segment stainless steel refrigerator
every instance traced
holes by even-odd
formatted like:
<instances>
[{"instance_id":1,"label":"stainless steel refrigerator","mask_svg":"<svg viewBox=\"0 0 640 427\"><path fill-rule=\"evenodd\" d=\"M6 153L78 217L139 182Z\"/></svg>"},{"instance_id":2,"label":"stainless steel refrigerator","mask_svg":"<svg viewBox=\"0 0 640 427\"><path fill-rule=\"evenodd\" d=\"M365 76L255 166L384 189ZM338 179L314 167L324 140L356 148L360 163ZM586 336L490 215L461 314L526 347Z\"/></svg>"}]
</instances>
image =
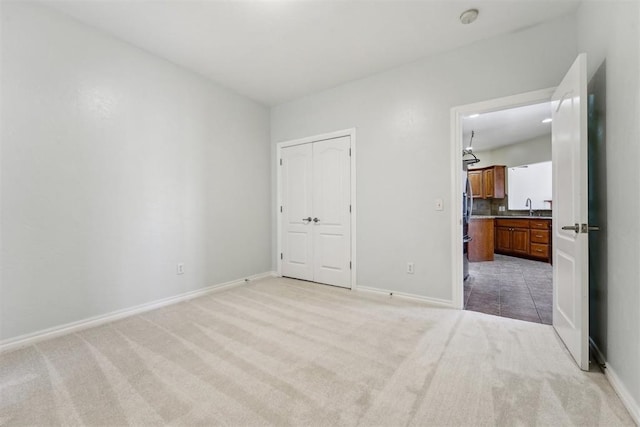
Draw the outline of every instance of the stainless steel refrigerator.
<instances>
[{"instance_id":1,"label":"stainless steel refrigerator","mask_svg":"<svg viewBox=\"0 0 640 427\"><path fill-rule=\"evenodd\" d=\"M464 152L462 165L463 175L462 182L465 184L462 190L463 204L462 202L463 209L462 213L463 223L463 230L462 234L463 244L463 274L464 280L467 280L469 273L468 246L472 238L469 234L469 225L473 208L473 193L467 172L470 164L478 163L479 159L474 154ZM468 154L471 157L465 158Z\"/></svg>"}]
</instances>

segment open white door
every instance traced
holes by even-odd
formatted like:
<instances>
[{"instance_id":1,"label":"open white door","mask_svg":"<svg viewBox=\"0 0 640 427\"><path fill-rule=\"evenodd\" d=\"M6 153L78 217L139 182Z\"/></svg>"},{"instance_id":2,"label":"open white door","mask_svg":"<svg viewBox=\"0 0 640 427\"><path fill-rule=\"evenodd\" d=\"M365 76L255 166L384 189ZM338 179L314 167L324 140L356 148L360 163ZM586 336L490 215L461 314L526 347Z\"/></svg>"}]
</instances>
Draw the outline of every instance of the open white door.
<instances>
[{"instance_id":1,"label":"open white door","mask_svg":"<svg viewBox=\"0 0 640 427\"><path fill-rule=\"evenodd\" d=\"M553 307L553 326L581 369L589 370L588 321L588 229L587 222L588 214L587 97L586 54L580 54L554 93L552 99L553 122L552 127L553 201L553 279L554 286Z\"/></svg>"}]
</instances>

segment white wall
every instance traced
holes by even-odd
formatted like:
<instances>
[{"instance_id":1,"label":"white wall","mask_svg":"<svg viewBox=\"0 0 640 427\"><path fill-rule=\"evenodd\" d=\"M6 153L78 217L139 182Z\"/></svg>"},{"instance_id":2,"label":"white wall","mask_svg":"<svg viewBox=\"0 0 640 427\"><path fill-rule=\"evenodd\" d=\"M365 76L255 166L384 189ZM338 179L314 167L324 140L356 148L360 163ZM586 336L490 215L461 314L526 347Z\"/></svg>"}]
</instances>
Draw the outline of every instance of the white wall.
<instances>
[{"instance_id":1,"label":"white wall","mask_svg":"<svg viewBox=\"0 0 640 427\"><path fill-rule=\"evenodd\" d=\"M608 371L613 373L626 389L629 395L623 396L635 409L636 421L640 422L640 226L638 219L640 210L640 168L638 164L640 151L640 2L583 2L577 14L579 49L587 53L590 77L606 58L606 97L607 217L606 231L608 252L607 295L607 315L606 330L594 334L602 339L598 343L607 360ZM591 325L598 329L604 325Z\"/></svg>"},{"instance_id":2,"label":"white wall","mask_svg":"<svg viewBox=\"0 0 640 427\"><path fill-rule=\"evenodd\" d=\"M576 56L575 22L571 16L554 22L478 43L272 108L272 143L353 127L357 127L357 200L358 208L357 263L358 285L409 293L442 300L451 300L452 269L450 232L453 213L451 209L450 108L457 106L557 85ZM435 198L444 198L445 211L434 211ZM405 274L407 261L415 261L415 275ZM275 234L275 218L272 229Z\"/></svg>"},{"instance_id":3,"label":"white wall","mask_svg":"<svg viewBox=\"0 0 640 427\"><path fill-rule=\"evenodd\" d=\"M269 112L266 108L215 85L201 77L43 7L2 3L1 135L2 147L2 281L0 289L1 340L270 270L271 265ZM176 276L177 262L185 262L187 274Z\"/></svg>"},{"instance_id":4,"label":"white wall","mask_svg":"<svg viewBox=\"0 0 640 427\"><path fill-rule=\"evenodd\" d=\"M481 161L473 167L482 167L494 165L517 166L534 163L538 163L551 160L551 134L514 144L501 147L491 150L479 151L475 153Z\"/></svg>"}]
</instances>

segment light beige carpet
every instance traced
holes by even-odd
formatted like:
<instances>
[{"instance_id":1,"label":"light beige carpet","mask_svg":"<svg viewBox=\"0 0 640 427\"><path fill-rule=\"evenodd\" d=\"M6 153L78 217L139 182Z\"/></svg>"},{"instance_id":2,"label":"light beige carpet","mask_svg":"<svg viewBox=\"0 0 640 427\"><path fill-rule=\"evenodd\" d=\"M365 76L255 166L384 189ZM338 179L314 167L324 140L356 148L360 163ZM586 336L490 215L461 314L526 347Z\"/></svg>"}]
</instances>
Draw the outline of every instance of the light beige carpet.
<instances>
[{"instance_id":1,"label":"light beige carpet","mask_svg":"<svg viewBox=\"0 0 640 427\"><path fill-rule=\"evenodd\" d=\"M266 279L49 341L0 356L0 425L311 425L386 425L630 425L634 424L602 373L580 371L557 339L551 327L477 313L435 308L423 304L286 279Z\"/></svg>"}]
</instances>

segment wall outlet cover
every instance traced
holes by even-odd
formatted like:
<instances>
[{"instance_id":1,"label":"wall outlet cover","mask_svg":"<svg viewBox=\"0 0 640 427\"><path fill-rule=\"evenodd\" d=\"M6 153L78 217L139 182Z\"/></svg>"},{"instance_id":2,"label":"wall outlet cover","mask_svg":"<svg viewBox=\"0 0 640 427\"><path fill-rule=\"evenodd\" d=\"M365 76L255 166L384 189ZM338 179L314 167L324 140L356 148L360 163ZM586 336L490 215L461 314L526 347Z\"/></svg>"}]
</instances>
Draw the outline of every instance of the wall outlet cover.
<instances>
[{"instance_id":1,"label":"wall outlet cover","mask_svg":"<svg viewBox=\"0 0 640 427\"><path fill-rule=\"evenodd\" d=\"M412 262L408 262L407 265L407 273L410 274L414 274L414 263Z\"/></svg>"}]
</instances>

